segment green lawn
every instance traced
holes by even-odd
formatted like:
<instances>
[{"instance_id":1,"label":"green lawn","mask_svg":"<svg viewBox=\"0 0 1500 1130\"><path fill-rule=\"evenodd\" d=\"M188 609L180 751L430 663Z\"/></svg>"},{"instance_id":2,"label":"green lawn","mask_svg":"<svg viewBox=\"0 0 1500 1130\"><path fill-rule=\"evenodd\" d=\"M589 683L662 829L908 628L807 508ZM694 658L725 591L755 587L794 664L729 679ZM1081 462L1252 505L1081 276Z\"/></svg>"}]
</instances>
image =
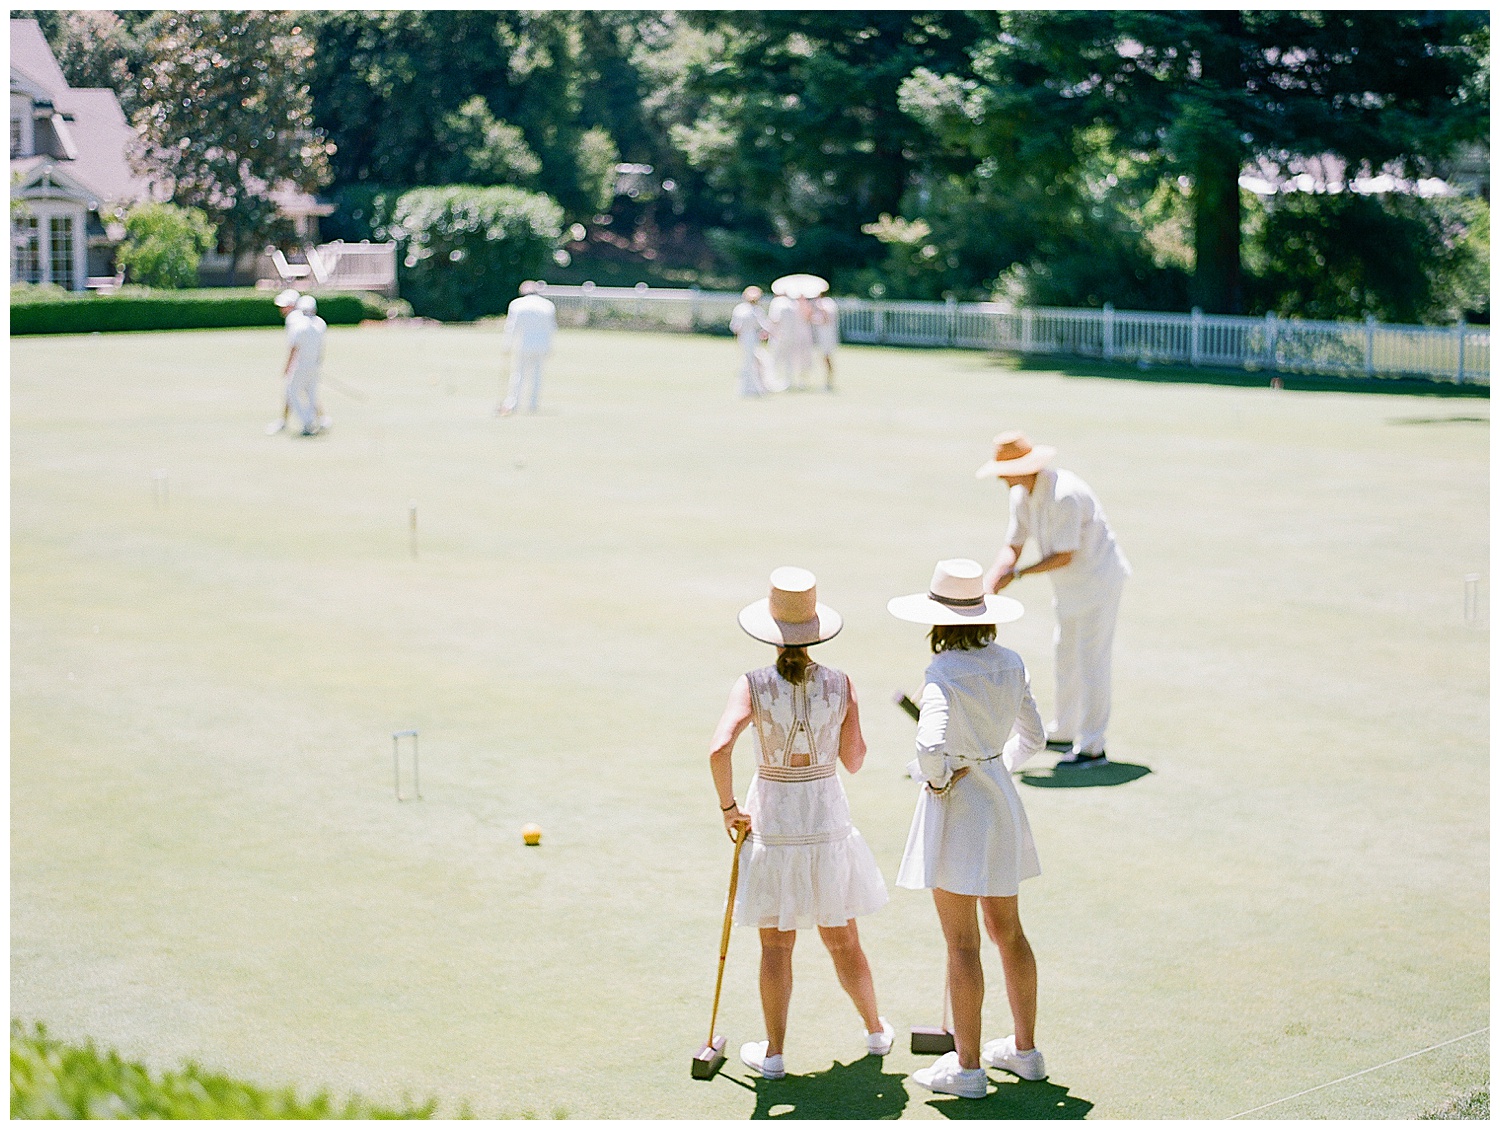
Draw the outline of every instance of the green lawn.
<instances>
[{"instance_id":1,"label":"green lawn","mask_svg":"<svg viewBox=\"0 0 1500 1130\"><path fill-rule=\"evenodd\" d=\"M1488 626L1465 623L1465 575L1488 575L1488 401L1173 383L1014 367L976 353L845 348L839 393L736 400L731 341L566 330L550 363L540 416L492 418L502 362L494 327L332 329L324 400L335 426L319 439L264 435L279 396L280 334L273 330L15 339L11 346L11 1015L164 1070L188 1061L253 1083L494 1117L1231 1117L1416 1117L1488 1085L1489 955ZM734 935L720 1017L732 1061L712 1084L689 1080L689 1060L706 1035L729 858L705 764L708 739L734 677L770 658L733 620L782 563L809 566L848 627L819 657L848 671L862 695L870 760L846 785L856 819L892 884L911 813L911 722L887 701L921 680L923 631L886 615L886 598L924 586L938 556L992 557L1004 528L1004 491L971 475L1000 427L1021 426L1095 486L1134 566L1119 629L1111 757L1151 772L1110 788L1023 787L1045 873L1021 897L1040 968L1045 1085L1002 1080L982 1103L934 1097L903 1080L924 1058L863 1059L860 1026L814 936L799 945L785 1082L755 1080L731 1052L761 1033L753 932ZM893 889L890 906L861 922L883 1011L898 1028L938 1022L943 972L937 921L924 894ZM1044 714L1052 702L1050 589L1041 578L1012 589L1029 611L1001 637L1027 659ZM391 733L420 730L423 801L395 801ZM985 1037L1011 1030L993 951ZM546 829L541 848L521 845L526 821ZM741 795L750 771L748 738L737 753Z\"/></svg>"}]
</instances>

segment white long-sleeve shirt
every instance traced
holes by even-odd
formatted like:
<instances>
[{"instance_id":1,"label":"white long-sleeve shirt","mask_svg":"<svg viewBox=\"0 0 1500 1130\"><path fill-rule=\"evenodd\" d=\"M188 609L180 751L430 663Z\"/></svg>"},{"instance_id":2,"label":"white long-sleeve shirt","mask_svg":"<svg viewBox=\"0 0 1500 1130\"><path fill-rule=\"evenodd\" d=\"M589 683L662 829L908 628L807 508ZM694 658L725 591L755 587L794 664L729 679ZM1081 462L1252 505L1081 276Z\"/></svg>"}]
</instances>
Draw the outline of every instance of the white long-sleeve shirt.
<instances>
[{"instance_id":1,"label":"white long-sleeve shirt","mask_svg":"<svg viewBox=\"0 0 1500 1130\"><path fill-rule=\"evenodd\" d=\"M956 649L938 653L926 669L916 741L917 757L908 770L915 779L943 788L959 768L1002 755L1007 769L1014 770L1046 746L1046 735L1022 658L1015 652L993 642L980 649Z\"/></svg>"},{"instance_id":2,"label":"white long-sleeve shirt","mask_svg":"<svg viewBox=\"0 0 1500 1130\"><path fill-rule=\"evenodd\" d=\"M538 294L529 294L517 298L509 304L502 338L504 348L525 353L545 353L549 351L557 328L556 309L552 302Z\"/></svg>"}]
</instances>

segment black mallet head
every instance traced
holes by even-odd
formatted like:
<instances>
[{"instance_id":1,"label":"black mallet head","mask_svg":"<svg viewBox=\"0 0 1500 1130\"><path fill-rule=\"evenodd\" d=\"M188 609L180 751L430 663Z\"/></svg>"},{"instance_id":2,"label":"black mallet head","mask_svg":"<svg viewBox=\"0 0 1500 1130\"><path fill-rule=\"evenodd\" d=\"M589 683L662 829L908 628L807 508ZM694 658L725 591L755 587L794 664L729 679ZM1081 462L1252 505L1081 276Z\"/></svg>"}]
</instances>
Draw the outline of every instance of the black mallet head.
<instances>
[{"instance_id":1,"label":"black mallet head","mask_svg":"<svg viewBox=\"0 0 1500 1130\"><path fill-rule=\"evenodd\" d=\"M719 1036L710 1044L705 1044L694 1057L691 1064L691 1077L696 1080L711 1080L725 1063L724 1051L726 1040L725 1036Z\"/></svg>"},{"instance_id":2,"label":"black mallet head","mask_svg":"<svg viewBox=\"0 0 1500 1130\"><path fill-rule=\"evenodd\" d=\"M911 1032L911 1053L915 1055L943 1055L955 1050L955 1041L953 1033L943 1028L933 1027L912 1027Z\"/></svg>"},{"instance_id":3,"label":"black mallet head","mask_svg":"<svg viewBox=\"0 0 1500 1130\"><path fill-rule=\"evenodd\" d=\"M902 692L898 691L893 694L893 702L915 720L919 718L920 714L920 710L917 704L911 700L909 696Z\"/></svg>"}]
</instances>

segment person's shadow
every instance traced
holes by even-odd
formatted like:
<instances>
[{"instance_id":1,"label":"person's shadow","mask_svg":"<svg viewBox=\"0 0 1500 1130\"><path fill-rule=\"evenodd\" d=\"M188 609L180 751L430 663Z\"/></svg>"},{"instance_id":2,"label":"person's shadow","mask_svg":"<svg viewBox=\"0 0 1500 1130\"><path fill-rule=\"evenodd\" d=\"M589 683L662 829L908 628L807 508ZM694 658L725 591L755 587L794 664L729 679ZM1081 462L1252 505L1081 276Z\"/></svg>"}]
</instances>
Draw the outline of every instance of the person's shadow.
<instances>
[{"instance_id":1,"label":"person's shadow","mask_svg":"<svg viewBox=\"0 0 1500 1130\"><path fill-rule=\"evenodd\" d=\"M795 1119L899 1119L908 1101L902 1074L883 1072L883 1057L867 1055L846 1064L836 1063L825 1071L801 1075L788 1075L780 1080L753 1079L756 1103L752 1119L790 1118Z\"/></svg>"},{"instance_id":2,"label":"person's shadow","mask_svg":"<svg viewBox=\"0 0 1500 1130\"><path fill-rule=\"evenodd\" d=\"M1037 788L1079 788L1119 786L1149 774L1151 770L1146 766L1110 760L1102 764L1076 768L1054 769L1046 771L1023 771L1020 777L1021 783Z\"/></svg>"},{"instance_id":3,"label":"person's shadow","mask_svg":"<svg viewBox=\"0 0 1500 1130\"><path fill-rule=\"evenodd\" d=\"M754 1078L751 1083L735 1082L754 1090L757 1099L752 1119L899 1119L910 1100L902 1073L884 1072L882 1057L865 1056L846 1064L836 1062L828 1070L774 1080ZM1069 1094L1066 1087L1047 1082L1012 1081L998 1083L985 1099L973 1100L934 1095L926 1104L939 1114L950 1119L1084 1119L1094 1103Z\"/></svg>"},{"instance_id":4,"label":"person's shadow","mask_svg":"<svg viewBox=\"0 0 1500 1130\"><path fill-rule=\"evenodd\" d=\"M926 1101L926 1105L944 1117L952 1119L1054 1120L1084 1119L1094 1106L1092 1102L1069 1093L1067 1087L1046 1081L1034 1082L1008 1078L1006 1082L998 1082L985 1099L968 1099L938 1095Z\"/></svg>"}]
</instances>

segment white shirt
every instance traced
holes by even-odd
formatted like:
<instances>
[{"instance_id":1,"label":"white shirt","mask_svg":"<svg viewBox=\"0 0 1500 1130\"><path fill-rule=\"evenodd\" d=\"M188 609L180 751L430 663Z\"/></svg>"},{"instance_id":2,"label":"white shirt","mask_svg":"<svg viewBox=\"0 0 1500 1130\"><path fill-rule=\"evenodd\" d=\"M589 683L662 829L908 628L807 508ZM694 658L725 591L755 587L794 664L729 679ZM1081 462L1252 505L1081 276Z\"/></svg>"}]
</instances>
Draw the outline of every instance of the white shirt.
<instances>
[{"instance_id":1,"label":"white shirt","mask_svg":"<svg viewBox=\"0 0 1500 1130\"><path fill-rule=\"evenodd\" d=\"M557 326L555 304L538 294L529 294L517 298L509 304L503 336L507 348L514 348L522 352L549 352Z\"/></svg>"},{"instance_id":2,"label":"white shirt","mask_svg":"<svg viewBox=\"0 0 1500 1130\"><path fill-rule=\"evenodd\" d=\"M1010 515L1006 544L1021 547L1028 538L1035 538L1042 557L1065 552L1074 555L1068 565L1048 571L1060 600L1066 596L1083 597L1103 587L1117 585L1130 575L1130 566L1118 546L1098 499L1080 477L1064 469L1045 469L1039 472L1032 491L1019 483L1009 491Z\"/></svg>"},{"instance_id":3,"label":"white shirt","mask_svg":"<svg viewBox=\"0 0 1500 1130\"><path fill-rule=\"evenodd\" d=\"M320 316L295 313L288 317L286 327L289 346L296 350L292 371L307 373L316 371L322 356L326 331L326 323Z\"/></svg>"},{"instance_id":4,"label":"white shirt","mask_svg":"<svg viewBox=\"0 0 1500 1130\"><path fill-rule=\"evenodd\" d=\"M756 305L745 301L736 305L731 314L730 325L731 331L743 341L747 337L758 341L760 334L766 327L759 309Z\"/></svg>"},{"instance_id":5,"label":"white shirt","mask_svg":"<svg viewBox=\"0 0 1500 1130\"><path fill-rule=\"evenodd\" d=\"M957 769L1003 755L1005 767L1013 770L1045 747L1045 732L1021 656L993 642L980 649L958 649L939 652L927 668L920 703L916 761L909 767L914 778L943 787Z\"/></svg>"}]
</instances>

